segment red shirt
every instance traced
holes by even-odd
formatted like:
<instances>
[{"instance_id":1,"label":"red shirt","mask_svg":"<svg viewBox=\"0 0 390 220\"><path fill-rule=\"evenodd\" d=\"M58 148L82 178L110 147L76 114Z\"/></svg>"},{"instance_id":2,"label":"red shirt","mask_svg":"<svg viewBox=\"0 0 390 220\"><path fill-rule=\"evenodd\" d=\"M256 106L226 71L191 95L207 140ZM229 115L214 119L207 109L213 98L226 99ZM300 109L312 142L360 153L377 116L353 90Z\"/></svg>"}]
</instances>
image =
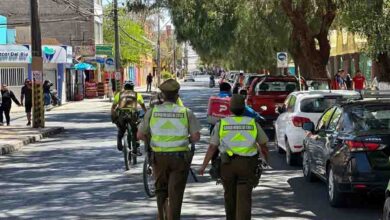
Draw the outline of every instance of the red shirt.
<instances>
[{"instance_id":1,"label":"red shirt","mask_svg":"<svg viewBox=\"0 0 390 220\"><path fill-rule=\"evenodd\" d=\"M364 84L365 80L366 80L364 76L355 76L353 79L354 84L355 86L355 90L363 90L364 88Z\"/></svg>"}]
</instances>

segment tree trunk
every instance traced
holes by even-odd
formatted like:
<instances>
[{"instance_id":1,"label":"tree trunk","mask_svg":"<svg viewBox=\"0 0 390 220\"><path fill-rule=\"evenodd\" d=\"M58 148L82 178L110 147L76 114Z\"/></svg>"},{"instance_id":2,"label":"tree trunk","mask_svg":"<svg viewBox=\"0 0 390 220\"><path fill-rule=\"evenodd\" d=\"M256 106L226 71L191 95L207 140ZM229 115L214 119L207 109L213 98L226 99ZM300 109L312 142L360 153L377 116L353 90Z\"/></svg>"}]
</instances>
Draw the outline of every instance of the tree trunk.
<instances>
[{"instance_id":1,"label":"tree trunk","mask_svg":"<svg viewBox=\"0 0 390 220\"><path fill-rule=\"evenodd\" d=\"M383 82L390 82L390 58L388 53L387 52L383 52L378 55L378 63L379 69L377 79Z\"/></svg>"},{"instance_id":2,"label":"tree trunk","mask_svg":"<svg viewBox=\"0 0 390 220\"><path fill-rule=\"evenodd\" d=\"M316 32L308 23L305 16L308 11L308 6L306 1L303 1L299 4L294 4L292 0L282 0L281 5L292 25L293 29L291 34L293 40L296 40L295 45L298 45L299 49L294 51L299 54L295 54L300 64L307 66L308 72L304 73L304 75L307 79L328 78L327 70L326 67L329 60L331 46L328 37L328 32L336 14L336 8L334 3L332 0L328 0L325 8L317 9L318 10L315 14L321 22L319 31ZM305 69L301 65L301 70Z\"/></svg>"}]
</instances>

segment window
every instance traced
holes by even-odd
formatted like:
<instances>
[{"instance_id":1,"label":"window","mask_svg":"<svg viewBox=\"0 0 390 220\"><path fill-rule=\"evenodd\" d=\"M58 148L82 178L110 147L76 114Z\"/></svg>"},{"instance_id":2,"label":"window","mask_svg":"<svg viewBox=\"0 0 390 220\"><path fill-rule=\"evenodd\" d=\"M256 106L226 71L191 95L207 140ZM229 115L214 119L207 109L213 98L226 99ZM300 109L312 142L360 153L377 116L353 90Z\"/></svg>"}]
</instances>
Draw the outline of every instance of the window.
<instances>
[{"instance_id":1,"label":"window","mask_svg":"<svg viewBox=\"0 0 390 220\"><path fill-rule=\"evenodd\" d=\"M348 115L347 120L344 124L348 127L353 127L353 130L358 131L382 130L390 131L390 106L386 103L379 105L354 106L350 111Z\"/></svg>"},{"instance_id":2,"label":"window","mask_svg":"<svg viewBox=\"0 0 390 220\"><path fill-rule=\"evenodd\" d=\"M296 98L293 94L290 99L287 107L287 111L290 112L294 112L294 109L296 101Z\"/></svg>"},{"instance_id":3,"label":"window","mask_svg":"<svg viewBox=\"0 0 390 220\"><path fill-rule=\"evenodd\" d=\"M328 129L329 130L333 131L337 129L337 126L339 122L340 118L342 114L342 110L339 108L337 108L334 113L331 120L330 121Z\"/></svg>"},{"instance_id":4,"label":"window","mask_svg":"<svg viewBox=\"0 0 390 220\"><path fill-rule=\"evenodd\" d=\"M20 68L16 67L16 68L11 67L7 68L0 67L0 82L9 86L20 86L24 84L25 70L25 68Z\"/></svg>"},{"instance_id":5,"label":"window","mask_svg":"<svg viewBox=\"0 0 390 220\"><path fill-rule=\"evenodd\" d=\"M305 99L301 101L300 108L301 112L310 113L322 113L327 109L335 105L337 100L336 97L332 97L328 98L326 97L322 97L320 98L311 98Z\"/></svg>"},{"instance_id":6,"label":"window","mask_svg":"<svg viewBox=\"0 0 390 220\"><path fill-rule=\"evenodd\" d=\"M333 107L323 114L319 121L317 126L317 130L323 130L327 129L329 122L333 113L335 109L335 107Z\"/></svg>"},{"instance_id":7,"label":"window","mask_svg":"<svg viewBox=\"0 0 390 220\"><path fill-rule=\"evenodd\" d=\"M277 91L284 92L291 92L296 91L299 87L297 83L296 82L278 81L270 81L268 82L267 81L257 84L256 91L257 92L273 92Z\"/></svg>"},{"instance_id":8,"label":"window","mask_svg":"<svg viewBox=\"0 0 390 220\"><path fill-rule=\"evenodd\" d=\"M100 5L102 5L102 0L95 0L95 4Z\"/></svg>"},{"instance_id":9,"label":"window","mask_svg":"<svg viewBox=\"0 0 390 220\"><path fill-rule=\"evenodd\" d=\"M96 44L102 44L103 42L103 33L102 24L98 22L95 22L94 27L95 31L94 29L95 35L95 40Z\"/></svg>"}]
</instances>

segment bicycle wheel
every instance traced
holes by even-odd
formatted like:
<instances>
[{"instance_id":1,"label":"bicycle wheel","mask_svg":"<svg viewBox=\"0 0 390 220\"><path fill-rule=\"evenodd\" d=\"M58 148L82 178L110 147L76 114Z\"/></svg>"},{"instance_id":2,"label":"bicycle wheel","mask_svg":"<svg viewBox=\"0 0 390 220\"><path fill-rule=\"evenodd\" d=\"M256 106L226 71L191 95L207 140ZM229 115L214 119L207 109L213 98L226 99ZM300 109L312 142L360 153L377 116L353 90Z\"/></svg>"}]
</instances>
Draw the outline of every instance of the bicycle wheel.
<instances>
[{"instance_id":1,"label":"bicycle wheel","mask_svg":"<svg viewBox=\"0 0 390 220\"><path fill-rule=\"evenodd\" d=\"M128 131L127 129L128 135L129 146L130 151L129 152L132 162L133 165L136 165L137 163L137 149L136 136L135 138L132 134L132 130L131 125L128 125Z\"/></svg>"},{"instance_id":2,"label":"bicycle wheel","mask_svg":"<svg viewBox=\"0 0 390 220\"><path fill-rule=\"evenodd\" d=\"M149 154L146 154L143 167L143 179L145 191L146 193L150 198L155 196L155 187L154 182L155 184L155 179L153 175L153 171L150 159L148 155Z\"/></svg>"},{"instance_id":3,"label":"bicycle wheel","mask_svg":"<svg viewBox=\"0 0 390 220\"><path fill-rule=\"evenodd\" d=\"M131 156L131 152L129 148L128 133L127 131L126 131L122 140L123 140L123 153L124 157L125 167L126 170L130 170Z\"/></svg>"}]
</instances>

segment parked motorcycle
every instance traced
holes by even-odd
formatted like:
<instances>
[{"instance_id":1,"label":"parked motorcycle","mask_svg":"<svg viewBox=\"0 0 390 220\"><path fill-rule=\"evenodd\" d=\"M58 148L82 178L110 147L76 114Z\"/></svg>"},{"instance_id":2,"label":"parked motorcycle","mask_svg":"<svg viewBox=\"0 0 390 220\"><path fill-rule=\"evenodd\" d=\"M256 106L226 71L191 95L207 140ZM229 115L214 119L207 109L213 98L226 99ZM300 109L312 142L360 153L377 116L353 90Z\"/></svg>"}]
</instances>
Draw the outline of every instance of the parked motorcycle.
<instances>
[{"instance_id":1,"label":"parked motorcycle","mask_svg":"<svg viewBox=\"0 0 390 220\"><path fill-rule=\"evenodd\" d=\"M53 89L50 91L51 98L51 102L53 103L50 103L54 106L61 105L60 99L59 99L57 90Z\"/></svg>"}]
</instances>

